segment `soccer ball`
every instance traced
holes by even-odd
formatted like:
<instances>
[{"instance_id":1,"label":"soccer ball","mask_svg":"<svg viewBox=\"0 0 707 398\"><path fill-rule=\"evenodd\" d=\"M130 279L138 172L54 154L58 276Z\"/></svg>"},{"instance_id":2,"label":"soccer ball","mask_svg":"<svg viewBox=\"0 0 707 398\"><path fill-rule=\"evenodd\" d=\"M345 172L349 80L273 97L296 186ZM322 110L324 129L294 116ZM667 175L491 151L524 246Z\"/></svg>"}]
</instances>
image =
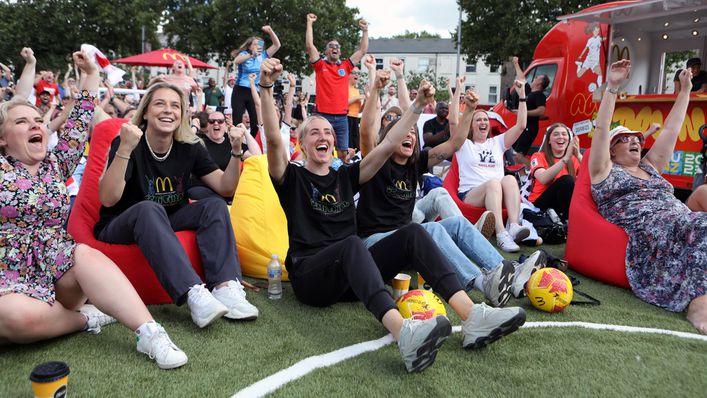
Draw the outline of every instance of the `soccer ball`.
<instances>
[{"instance_id":1,"label":"soccer ball","mask_svg":"<svg viewBox=\"0 0 707 398\"><path fill-rule=\"evenodd\" d=\"M446 310L443 301L435 294L426 290L416 289L418 290L412 290L397 299L396 303L403 318L411 318L417 320L425 320L440 315L446 315Z\"/></svg>"},{"instance_id":2,"label":"soccer ball","mask_svg":"<svg viewBox=\"0 0 707 398\"><path fill-rule=\"evenodd\" d=\"M565 309L571 303L573 295L573 290L571 280L561 271L554 268L542 268L533 274L526 284L526 293L532 305L538 309L547 312L559 312Z\"/></svg>"}]
</instances>

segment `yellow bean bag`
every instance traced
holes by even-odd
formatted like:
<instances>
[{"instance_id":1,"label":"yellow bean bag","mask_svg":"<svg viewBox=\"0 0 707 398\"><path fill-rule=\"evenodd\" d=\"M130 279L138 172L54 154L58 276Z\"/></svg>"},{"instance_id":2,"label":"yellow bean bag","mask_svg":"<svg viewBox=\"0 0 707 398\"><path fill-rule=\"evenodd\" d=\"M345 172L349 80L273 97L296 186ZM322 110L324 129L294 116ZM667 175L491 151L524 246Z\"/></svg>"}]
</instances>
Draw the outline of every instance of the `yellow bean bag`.
<instances>
[{"instance_id":1,"label":"yellow bean bag","mask_svg":"<svg viewBox=\"0 0 707 398\"><path fill-rule=\"evenodd\" d=\"M243 274L250 277L267 279L267 266L272 254L277 254L283 264L288 248L287 220L280 204L269 175L266 154L246 159L230 211L230 215L237 243L237 248ZM283 280L288 280L287 273L283 265Z\"/></svg>"}]
</instances>

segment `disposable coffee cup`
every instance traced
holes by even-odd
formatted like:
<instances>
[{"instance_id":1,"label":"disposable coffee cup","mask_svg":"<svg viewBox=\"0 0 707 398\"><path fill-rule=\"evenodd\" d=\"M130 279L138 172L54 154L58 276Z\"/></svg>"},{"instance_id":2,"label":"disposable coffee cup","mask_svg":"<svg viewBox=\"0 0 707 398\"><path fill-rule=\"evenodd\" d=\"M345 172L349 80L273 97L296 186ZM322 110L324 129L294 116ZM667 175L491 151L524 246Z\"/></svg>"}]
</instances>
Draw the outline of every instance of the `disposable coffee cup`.
<instances>
[{"instance_id":1,"label":"disposable coffee cup","mask_svg":"<svg viewBox=\"0 0 707 398\"><path fill-rule=\"evenodd\" d=\"M405 294L409 291L411 276L403 273L398 273L393 280L393 297L396 301L400 297Z\"/></svg>"},{"instance_id":2,"label":"disposable coffee cup","mask_svg":"<svg viewBox=\"0 0 707 398\"><path fill-rule=\"evenodd\" d=\"M65 398L67 395L68 376L70 372L68 365L66 363L58 361L53 361L41 364L35 367L32 371L30 378L33 392L35 398Z\"/></svg>"}]
</instances>

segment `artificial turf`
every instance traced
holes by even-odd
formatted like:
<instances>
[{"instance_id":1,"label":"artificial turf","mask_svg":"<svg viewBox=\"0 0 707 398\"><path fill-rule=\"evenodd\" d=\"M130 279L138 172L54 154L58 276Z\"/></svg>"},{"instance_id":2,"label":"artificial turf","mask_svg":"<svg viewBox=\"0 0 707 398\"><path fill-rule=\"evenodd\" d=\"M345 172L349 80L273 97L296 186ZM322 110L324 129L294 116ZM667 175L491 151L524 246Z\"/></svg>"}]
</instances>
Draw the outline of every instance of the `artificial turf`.
<instances>
[{"instance_id":1,"label":"artificial turf","mask_svg":"<svg viewBox=\"0 0 707 398\"><path fill-rule=\"evenodd\" d=\"M441 350L434 365L421 374L407 374L394 344L312 373L277 390L273 396L339 396L343 397L378 396L639 396L704 397L707 390L707 342L669 336L567 328L527 328L519 331L482 350L462 350L460 334L453 334ZM149 307L155 318L163 324L176 344L189 355L189 362L184 368L168 371L160 370L145 356L136 352L134 334L120 325L106 326L100 335L81 333L31 345L0 346L0 397L30 396L31 392L28 377L33 366L48 360L63 360L71 367L69 394L75 397L173 396L177 397L228 396L311 355L323 354L345 346L382 337L386 330L358 303L341 303L325 309L308 307L297 302L287 283L283 299L270 302L265 291L248 291L248 299L262 311L258 320L251 322L219 321L202 331L192 323L187 308L170 305ZM640 301L628 291L606 285L578 276L581 282L578 288L601 300L601 306L571 306L559 314L542 313L532 308L527 299L511 300L510 305L524 306L530 321L584 321L695 332L683 314L671 313ZM547 246L551 253L561 256L564 246ZM471 292L474 302L483 299L479 292ZM459 318L450 312L451 323L459 325Z\"/></svg>"}]
</instances>

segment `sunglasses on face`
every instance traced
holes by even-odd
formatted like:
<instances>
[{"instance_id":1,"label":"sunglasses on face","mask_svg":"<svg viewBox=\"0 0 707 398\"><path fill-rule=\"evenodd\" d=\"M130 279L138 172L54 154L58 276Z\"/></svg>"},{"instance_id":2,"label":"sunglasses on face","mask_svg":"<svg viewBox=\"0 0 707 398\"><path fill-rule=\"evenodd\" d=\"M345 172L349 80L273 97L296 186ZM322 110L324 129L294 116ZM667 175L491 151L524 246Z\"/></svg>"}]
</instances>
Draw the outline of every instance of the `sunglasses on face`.
<instances>
[{"instance_id":1,"label":"sunglasses on face","mask_svg":"<svg viewBox=\"0 0 707 398\"><path fill-rule=\"evenodd\" d=\"M388 114L384 116L385 120L390 121L398 120L402 117L400 115L394 114Z\"/></svg>"},{"instance_id":2,"label":"sunglasses on face","mask_svg":"<svg viewBox=\"0 0 707 398\"><path fill-rule=\"evenodd\" d=\"M618 137L616 141L614 142L614 146L618 144L619 143L624 143L635 142L641 144L639 145L643 145L645 139L641 136L635 135L623 135L619 137Z\"/></svg>"},{"instance_id":3,"label":"sunglasses on face","mask_svg":"<svg viewBox=\"0 0 707 398\"><path fill-rule=\"evenodd\" d=\"M327 48L332 49L340 49L340 44L334 44L332 43L327 45Z\"/></svg>"},{"instance_id":4,"label":"sunglasses on face","mask_svg":"<svg viewBox=\"0 0 707 398\"><path fill-rule=\"evenodd\" d=\"M208 122L210 124L214 124L216 123L221 124L225 123L225 119L209 119Z\"/></svg>"}]
</instances>

